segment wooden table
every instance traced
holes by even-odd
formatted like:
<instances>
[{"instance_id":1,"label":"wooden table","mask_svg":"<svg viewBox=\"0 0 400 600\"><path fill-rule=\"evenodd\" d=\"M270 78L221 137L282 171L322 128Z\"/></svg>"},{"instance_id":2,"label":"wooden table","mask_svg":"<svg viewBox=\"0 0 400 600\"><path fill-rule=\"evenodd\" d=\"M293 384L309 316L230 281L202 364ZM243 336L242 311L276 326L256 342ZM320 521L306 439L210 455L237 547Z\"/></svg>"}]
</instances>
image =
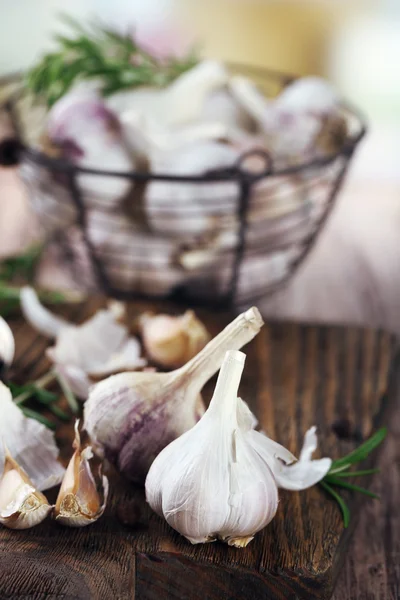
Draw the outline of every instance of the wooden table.
<instances>
[{"instance_id":1,"label":"wooden table","mask_svg":"<svg viewBox=\"0 0 400 600\"><path fill-rule=\"evenodd\" d=\"M239 550L217 543L193 547L172 530L145 505L143 492L112 473L112 496L105 516L92 526L77 530L63 529L50 520L34 529L23 532L0 530L0 598L103 598L151 600L212 599L269 600L330 598L335 583L342 571L348 545L353 532L352 549L336 590L335 600L386 597L364 594L359 575L376 540L355 531L358 518L374 520L370 525L376 533L383 525L394 550L398 542L391 538L390 526L398 518L394 511L390 511L392 521L382 522L380 503L344 494L351 508L352 520L348 530L344 530L338 507L317 487L301 493L282 492L279 510L274 520L245 550ZM315 423L319 430L322 454L337 457L346 453L387 419L396 430L396 421L389 419L398 396L397 351L393 336L358 329L271 324L266 326L246 350L248 358L240 392L253 408L266 432L298 454L305 430ZM18 319L13 322L18 352L14 367L14 378L25 381L39 376L49 367L42 355L47 343ZM64 462L71 452L72 425L59 427L57 436ZM384 482L394 474L392 470L362 483L376 490L381 488L385 503L395 502L395 498L385 496ZM69 316L78 322L94 310L92 305L69 309ZM211 332L216 334L227 317L203 315ZM374 578L381 583L384 566L377 563ZM395 453L393 439L389 438L384 452ZM397 557L393 553L385 559L389 569ZM376 547L376 559L381 558L381 548ZM213 385L209 385L205 393L209 397Z\"/></svg>"}]
</instances>

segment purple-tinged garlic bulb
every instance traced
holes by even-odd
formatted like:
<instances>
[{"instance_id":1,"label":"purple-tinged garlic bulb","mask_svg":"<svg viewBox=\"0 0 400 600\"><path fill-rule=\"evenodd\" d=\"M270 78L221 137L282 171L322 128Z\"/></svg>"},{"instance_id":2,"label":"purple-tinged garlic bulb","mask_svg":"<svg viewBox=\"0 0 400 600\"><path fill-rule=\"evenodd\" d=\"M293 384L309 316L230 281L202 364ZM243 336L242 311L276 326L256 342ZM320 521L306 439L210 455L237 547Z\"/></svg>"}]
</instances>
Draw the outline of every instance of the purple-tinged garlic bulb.
<instances>
[{"instance_id":1,"label":"purple-tinged garlic bulb","mask_svg":"<svg viewBox=\"0 0 400 600\"><path fill-rule=\"evenodd\" d=\"M106 106L102 100L93 93L73 91L65 96L55 104L50 112L47 127L47 134L52 144L61 150L61 155L81 167L90 169L103 170L119 173L126 173L134 170L135 164L125 145L120 123L115 114ZM132 186L132 182L127 178L120 176L111 176L79 173L78 178L78 184L86 202L106 208L111 209L121 202Z\"/></svg>"}]
</instances>

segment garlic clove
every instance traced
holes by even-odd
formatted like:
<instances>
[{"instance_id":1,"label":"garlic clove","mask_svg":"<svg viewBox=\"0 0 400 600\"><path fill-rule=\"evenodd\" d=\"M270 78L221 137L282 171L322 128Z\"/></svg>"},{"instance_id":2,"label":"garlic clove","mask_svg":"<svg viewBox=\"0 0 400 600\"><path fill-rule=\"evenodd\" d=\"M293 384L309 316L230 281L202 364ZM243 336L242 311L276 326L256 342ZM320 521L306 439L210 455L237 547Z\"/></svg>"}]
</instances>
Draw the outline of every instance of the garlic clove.
<instances>
[{"instance_id":1,"label":"garlic clove","mask_svg":"<svg viewBox=\"0 0 400 600\"><path fill-rule=\"evenodd\" d=\"M37 490L24 471L6 450L4 467L0 482L0 523L11 529L27 529L39 524L48 516L52 509L46 498L41 492Z\"/></svg>"},{"instance_id":2,"label":"garlic clove","mask_svg":"<svg viewBox=\"0 0 400 600\"><path fill-rule=\"evenodd\" d=\"M5 370L10 366L13 360L15 351L15 344L13 334L9 326L5 320L0 316L0 378Z\"/></svg>"},{"instance_id":3,"label":"garlic clove","mask_svg":"<svg viewBox=\"0 0 400 600\"><path fill-rule=\"evenodd\" d=\"M64 469L57 459L59 452L55 442L54 435L50 430L37 421L26 417L14 402L10 390L0 382L0 405L1 409L0 430L0 471L1 476L3 463L5 459L4 444L8 447L10 453L28 476L37 490L45 490L57 485L63 479Z\"/></svg>"},{"instance_id":4,"label":"garlic clove","mask_svg":"<svg viewBox=\"0 0 400 600\"><path fill-rule=\"evenodd\" d=\"M177 368L184 365L199 352L210 341L210 336L202 322L197 317L194 312L189 310L180 316L158 315L153 315L150 313L144 313L139 320L139 327L142 335L144 347L148 356L155 362L160 365L167 368Z\"/></svg>"},{"instance_id":5,"label":"garlic clove","mask_svg":"<svg viewBox=\"0 0 400 600\"><path fill-rule=\"evenodd\" d=\"M50 338L55 338L58 336L62 329L69 325L68 322L52 313L40 303L39 299L34 289L28 286L21 288L20 296L21 308L24 315L28 322L39 332L43 335Z\"/></svg>"},{"instance_id":6,"label":"garlic clove","mask_svg":"<svg viewBox=\"0 0 400 600\"><path fill-rule=\"evenodd\" d=\"M73 446L75 450L65 473L57 499L54 511L55 519L61 524L70 527L84 527L98 520L103 514L106 507L109 486L107 477L101 476L101 493L99 493L89 462L93 455L91 447L81 449L79 429L79 421L75 422L75 438Z\"/></svg>"}]
</instances>

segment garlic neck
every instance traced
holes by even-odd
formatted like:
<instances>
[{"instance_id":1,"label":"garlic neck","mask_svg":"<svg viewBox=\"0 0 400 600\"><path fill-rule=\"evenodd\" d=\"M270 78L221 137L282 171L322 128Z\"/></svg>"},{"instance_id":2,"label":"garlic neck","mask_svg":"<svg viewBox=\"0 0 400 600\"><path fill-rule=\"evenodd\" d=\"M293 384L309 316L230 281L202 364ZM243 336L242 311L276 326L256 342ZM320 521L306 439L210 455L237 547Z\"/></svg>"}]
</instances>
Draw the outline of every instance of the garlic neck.
<instances>
[{"instance_id":1,"label":"garlic neck","mask_svg":"<svg viewBox=\"0 0 400 600\"><path fill-rule=\"evenodd\" d=\"M208 410L219 414L223 414L226 419L230 421L236 421L236 400L238 395L238 391L246 357L244 353L237 351L227 351L221 367L214 393Z\"/></svg>"},{"instance_id":2,"label":"garlic neck","mask_svg":"<svg viewBox=\"0 0 400 600\"><path fill-rule=\"evenodd\" d=\"M189 378L195 391L200 392L205 383L219 370L223 362L226 352L230 350L238 350L254 338L261 328L263 324L262 318L257 308L253 307L240 315L231 323L218 335L205 346L205 348L183 367L178 371L181 377Z\"/></svg>"}]
</instances>

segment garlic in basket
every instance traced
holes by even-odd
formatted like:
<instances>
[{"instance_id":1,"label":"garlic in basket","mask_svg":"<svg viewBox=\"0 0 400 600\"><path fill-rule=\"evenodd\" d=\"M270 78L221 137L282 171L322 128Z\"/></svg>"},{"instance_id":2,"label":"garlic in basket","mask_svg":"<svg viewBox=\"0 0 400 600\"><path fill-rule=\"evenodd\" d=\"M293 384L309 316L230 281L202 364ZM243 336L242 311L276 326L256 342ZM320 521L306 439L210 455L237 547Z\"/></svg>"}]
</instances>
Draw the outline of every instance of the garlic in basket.
<instances>
[{"instance_id":1,"label":"garlic in basket","mask_svg":"<svg viewBox=\"0 0 400 600\"><path fill-rule=\"evenodd\" d=\"M15 347L14 337L10 328L6 321L0 316L0 380L5 373L7 369L11 364L14 357Z\"/></svg>"},{"instance_id":2,"label":"garlic in basket","mask_svg":"<svg viewBox=\"0 0 400 600\"><path fill-rule=\"evenodd\" d=\"M94 450L104 456L117 466L120 471L131 480L143 482L153 460L162 449L173 440L195 425L199 418L198 401L199 394L205 383L219 368L222 363L225 353L229 348L238 349L253 339L263 325L263 321L258 310L254 307L239 316L218 335L198 354L184 366L170 373L155 373L151 372L123 373L111 377L99 383L91 390L84 412L84 427L90 436Z\"/></svg>"},{"instance_id":3,"label":"garlic in basket","mask_svg":"<svg viewBox=\"0 0 400 600\"><path fill-rule=\"evenodd\" d=\"M311 454L316 444L315 431L309 432L306 447L299 462L293 466L285 466L297 460L290 452L263 434L253 430L255 419L247 406L237 395L245 358L242 352L228 351L224 359L210 406L197 425L167 446L157 457L151 467L146 480L146 498L153 510L165 519L170 525L194 544L208 542L220 539L233 546L244 547L250 542L254 535L272 520L278 508L278 486L290 489L304 489L313 485L325 476L331 465L331 459L311 460Z\"/></svg>"},{"instance_id":4,"label":"garlic in basket","mask_svg":"<svg viewBox=\"0 0 400 600\"><path fill-rule=\"evenodd\" d=\"M124 173L132 171L135 167L134 161L125 145L120 124L117 117L94 92L73 91L66 95L54 105L49 114L47 126L47 133L52 144L60 150L63 156L83 168L105 170ZM102 205L106 208L113 208L128 192L132 186L131 180L123 177L92 174L88 173L78 173L77 181L87 201Z\"/></svg>"},{"instance_id":5,"label":"garlic in basket","mask_svg":"<svg viewBox=\"0 0 400 600\"><path fill-rule=\"evenodd\" d=\"M79 421L75 422L75 439L73 445L75 451L70 461L61 484L54 511L55 518L60 524L71 527L81 527L86 526L94 522L103 515L106 506L108 494L108 479L100 473L100 485L96 484L89 461L93 456L90 445L82 450L79 429Z\"/></svg>"},{"instance_id":6,"label":"garlic in basket","mask_svg":"<svg viewBox=\"0 0 400 600\"><path fill-rule=\"evenodd\" d=\"M188 310L183 315L179 316L163 315L165 314L155 315L148 313L144 313L139 320L139 326L143 340L144 347L148 356L155 362L161 366L168 368L177 368L182 366L197 354L207 343L211 338L202 322L199 320L193 311Z\"/></svg>"},{"instance_id":7,"label":"garlic in basket","mask_svg":"<svg viewBox=\"0 0 400 600\"><path fill-rule=\"evenodd\" d=\"M46 498L41 492L37 490L24 471L6 449L4 467L0 482L0 523L5 526L11 529L27 529L39 524L48 516L52 509Z\"/></svg>"}]
</instances>

